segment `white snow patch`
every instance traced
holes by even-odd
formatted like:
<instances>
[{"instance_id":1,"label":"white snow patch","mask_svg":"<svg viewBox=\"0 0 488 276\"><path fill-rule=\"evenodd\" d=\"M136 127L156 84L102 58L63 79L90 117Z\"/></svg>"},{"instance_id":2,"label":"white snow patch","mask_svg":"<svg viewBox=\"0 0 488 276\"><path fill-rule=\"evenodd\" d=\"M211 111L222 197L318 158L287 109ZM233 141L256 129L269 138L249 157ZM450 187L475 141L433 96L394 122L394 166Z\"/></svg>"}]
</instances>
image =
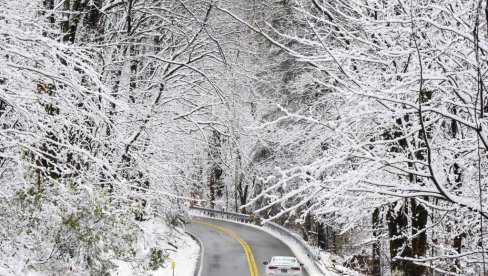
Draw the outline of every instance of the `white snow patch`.
<instances>
[{"instance_id":1,"label":"white snow patch","mask_svg":"<svg viewBox=\"0 0 488 276\"><path fill-rule=\"evenodd\" d=\"M198 243L191 237L185 233L182 238L178 251L171 255L166 265L166 268L163 268L157 271L152 274L154 276L168 276L172 275L171 262L172 260L176 263L174 276L193 276L197 265L197 261L199 258L200 251L200 247Z\"/></svg>"},{"instance_id":2,"label":"white snow patch","mask_svg":"<svg viewBox=\"0 0 488 276\"><path fill-rule=\"evenodd\" d=\"M344 263L344 260L336 255L332 255L331 253L327 252L321 252L320 255L321 261L323 265L327 269L333 269L342 274L339 275L352 275L356 276L363 275L363 274L340 265L342 263Z\"/></svg>"},{"instance_id":3,"label":"white snow patch","mask_svg":"<svg viewBox=\"0 0 488 276\"><path fill-rule=\"evenodd\" d=\"M112 261L119 267L112 275L121 276L136 276L140 275L161 276L173 276L173 271L170 264L174 261L176 265L174 272L174 276L193 276L196 268L200 252L200 247L198 243L182 229L178 229L176 240L171 241L178 247L176 251L171 247L166 246L169 255L162 267L154 271L141 271L133 266L131 263L121 260L116 260ZM159 241L160 244L166 232L170 230L158 228L163 226L153 222L147 222L141 225L141 228L144 228L146 234L144 238L146 242L139 246L141 250L149 250L147 243L151 243Z\"/></svg>"}]
</instances>

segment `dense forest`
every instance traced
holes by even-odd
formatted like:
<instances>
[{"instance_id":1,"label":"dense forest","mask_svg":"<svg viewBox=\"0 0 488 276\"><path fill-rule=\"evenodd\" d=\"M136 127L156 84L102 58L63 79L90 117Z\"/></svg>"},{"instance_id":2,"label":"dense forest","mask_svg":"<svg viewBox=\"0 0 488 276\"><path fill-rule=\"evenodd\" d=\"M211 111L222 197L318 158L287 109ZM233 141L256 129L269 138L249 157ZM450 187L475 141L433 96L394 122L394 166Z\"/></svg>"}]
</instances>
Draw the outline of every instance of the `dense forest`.
<instances>
[{"instance_id":1,"label":"dense forest","mask_svg":"<svg viewBox=\"0 0 488 276\"><path fill-rule=\"evenodd\" d=\"M488 229L488 101L486 84L488 68L488 1L477 0L197 0L0 0L0 267L18 276L30 269L62 274L69 270L84 271L92 275L106 275L114 268L113 259L125 259L147 269L150 256L140 254L135 238L144 234L143 221L160 220L170 228L190 222L189 206L202 206L255 215L260 220L273 220L293 230L310 243L349 260L349 266L369 275L487 275L485 234Z\"/></svg>"}]
</instances>

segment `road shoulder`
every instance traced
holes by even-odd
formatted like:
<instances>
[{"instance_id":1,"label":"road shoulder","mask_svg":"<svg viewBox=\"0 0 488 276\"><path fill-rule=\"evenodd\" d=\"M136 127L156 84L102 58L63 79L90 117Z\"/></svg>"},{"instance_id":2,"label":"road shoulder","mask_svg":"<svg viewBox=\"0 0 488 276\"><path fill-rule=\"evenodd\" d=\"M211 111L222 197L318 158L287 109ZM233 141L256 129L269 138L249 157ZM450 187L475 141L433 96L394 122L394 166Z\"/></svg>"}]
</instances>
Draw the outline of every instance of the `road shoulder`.
<instances>
[{"instance_id":1,"label":"road shoulder","mask_svg":"<svg viewBox=\"0 0 488 276\"><path fill-rule=\"evenodd\" d=\"M198 237L194 235L189 232L184 232L187 234L197 242L200 248L199 255L197 260L196 265L193 276L201 276L202 269L203 265L204 249L203 243L202 242Z\"/></svg>"}]
</instances>

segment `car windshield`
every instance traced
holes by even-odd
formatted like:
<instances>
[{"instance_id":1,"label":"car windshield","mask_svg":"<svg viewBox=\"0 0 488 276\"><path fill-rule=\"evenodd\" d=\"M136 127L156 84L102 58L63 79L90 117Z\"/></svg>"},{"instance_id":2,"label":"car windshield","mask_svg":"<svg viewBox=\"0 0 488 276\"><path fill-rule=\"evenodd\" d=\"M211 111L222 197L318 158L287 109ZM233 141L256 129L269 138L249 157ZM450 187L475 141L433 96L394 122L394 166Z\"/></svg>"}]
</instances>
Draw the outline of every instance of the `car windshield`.
<instances>
[{"instance_id":1,"label":"car windshield","mask_svg":"<svg viewBox=\"0 0 488 276\"><path fill-rule=\"evenodd\" d=\"M281 265L291 265L296 263L296 259L293 257L273 257L271 261L272 264Z\"/></svg>"}]
</instances>

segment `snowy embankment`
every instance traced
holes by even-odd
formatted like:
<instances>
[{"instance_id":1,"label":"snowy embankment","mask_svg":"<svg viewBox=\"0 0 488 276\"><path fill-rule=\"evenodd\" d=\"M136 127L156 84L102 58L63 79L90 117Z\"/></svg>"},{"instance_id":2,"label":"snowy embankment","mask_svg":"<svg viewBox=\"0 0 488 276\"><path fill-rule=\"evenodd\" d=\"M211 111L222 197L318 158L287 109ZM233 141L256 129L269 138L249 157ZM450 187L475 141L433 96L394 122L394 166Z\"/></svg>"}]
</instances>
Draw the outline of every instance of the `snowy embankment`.
<instances>
[{"instance_id":1,"label":"snowy embankment","mask_svg":"<svg viewBox=\"0 0 488 276\"><path fill-rule=\"evenodd\" d=\"M115 268L109 274L115 276L146 276L150 275L155 276L170 276L174 274L171 268L172 261L176 263L174 273L175 276L193 276L200 256L200 245L190 235L186 233L182 227L170 227L162 220L151 219L137 224L140 229L137 239L132 258L128 259L110 259ZM8 267L0 262L0 275L11 276L23 275L30 276L68 275L77 276L89 276L90 272L71 268L62 272L44 271L29 269L22 269L22 264L19 264L19 268ZM161 252L156 254L153 252Z\"/></svg>"},{"instance_id":2,"label":"snowy embankment","mask_svg":"<svg viewBox=\"0 0 488 276\"><path fill-rule=\"evenodd\" d=\"M197 262L199 258L200 251L200 247L197 242L186 233L181 236L181 240L179 244L179 250L173 254L169 257L165 267L152 274L155 276L172 275L171 261L174 261L176 265L175 267L174 274L176 276L190 276L194 275L195 270L197 266Z\"/></svg>"},{"instance_id":3,"label":"snowy embankment","mask_svg":"<svg viewBox=\"0 0 488 276\"><path fill-rule=\"evenodd\" d=\"M191 238L188 234L185 233L181 235L181 239L178 243L179 247L176 252L171 252L167 260L164 264L164 266L155 271L149 272L135 271L132 265L128 262L118 260L116 263L118 266L118 270L111 275L125 276L140 275L165 276L172 275L171 262L175 262L176 263L174 276L193 276L196 268L197 261L199 257L199 246L196 241Z\"/></svg>"},{"instance_id":4,"label":"snowy embankment","mask_svg":"<svg viewBox=\"0 0 488 276\"><path fill-rule=\"evenodd\" d=\"M124 276L148 275L157 276L164 276L173 275L173 270L171 267L172 262L175 262L174 276L193 276L196 268L200 253L200 245L189 235L183 229L179 227L175 229L168 229L166 225L149 221L141 224L141 228L144 228L144 240L139 241L139 250L147 255L150 255L150 249L155 245L163 249L166 254L164 263L156 270L142 270L130 262L122 260L113 260L118 267L111 275Z\"/></svg>"}]
</instances>

